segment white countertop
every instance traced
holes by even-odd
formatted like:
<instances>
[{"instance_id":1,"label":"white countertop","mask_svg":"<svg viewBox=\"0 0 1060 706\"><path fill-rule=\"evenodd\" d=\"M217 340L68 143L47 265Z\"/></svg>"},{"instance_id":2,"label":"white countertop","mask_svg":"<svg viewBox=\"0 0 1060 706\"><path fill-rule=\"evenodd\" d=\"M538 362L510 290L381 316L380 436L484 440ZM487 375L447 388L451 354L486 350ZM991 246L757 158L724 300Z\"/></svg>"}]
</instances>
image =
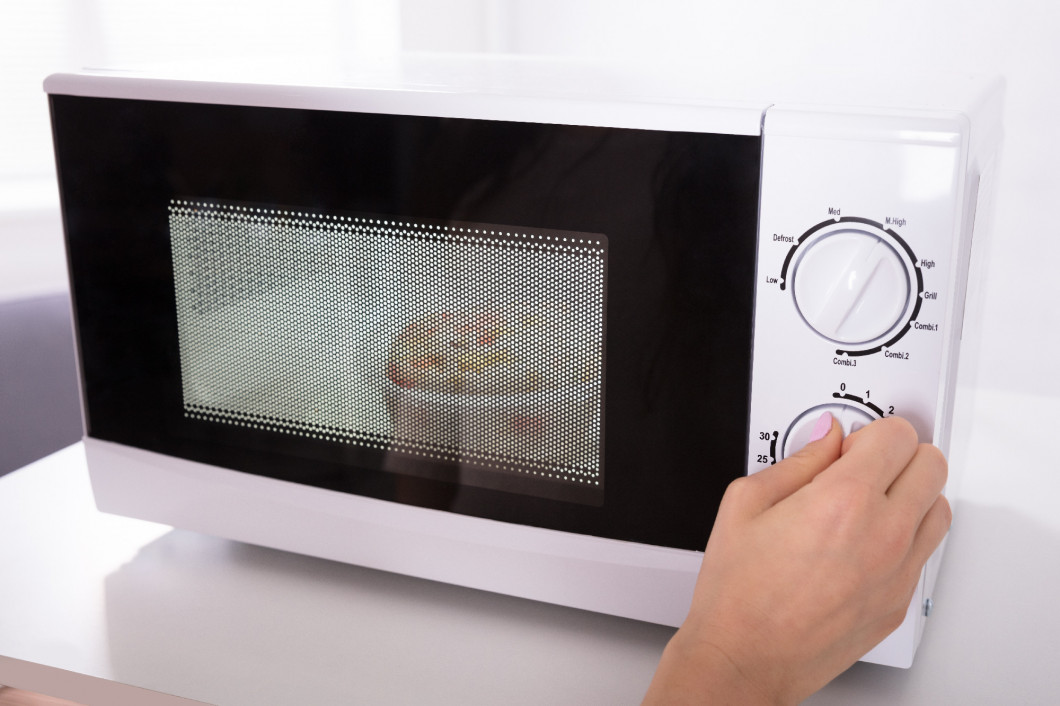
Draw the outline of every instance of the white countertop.
<instances>
[{"instance_id":1,"label":"white countertop","mask_svg":"<svg viewBox=\"0 0 1060 706\"><path fill-rule=\"evenodd\" d=\"M94 509L81 445L75 445L0 479L0 682L99 706L187 704L189 699L224 706L283 704L637 704L642 696L672 629L420 580L227 541L140 521L101 514ZM1059 422L1058 399L982 391L977 396L973 450L958 490L954 524L935 595L935 606L913 668L909 671L857 664L808 702L812 704L1053 704L1060 696L1060 591L1060 486L1053 438Z\"/></svg>"}]
</instances>

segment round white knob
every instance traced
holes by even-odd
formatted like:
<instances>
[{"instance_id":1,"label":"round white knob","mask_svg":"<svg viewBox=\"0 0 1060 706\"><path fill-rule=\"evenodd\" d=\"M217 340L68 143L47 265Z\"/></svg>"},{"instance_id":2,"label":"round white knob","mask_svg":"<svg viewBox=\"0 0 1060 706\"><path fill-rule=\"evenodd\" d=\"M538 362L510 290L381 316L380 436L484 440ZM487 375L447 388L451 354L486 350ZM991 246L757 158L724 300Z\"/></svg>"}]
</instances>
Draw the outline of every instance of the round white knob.
<instances>
[{"instance_id":1,"label":"round white knob","mask_svg":"<svg viewBox=\"0 0 1060 706\"><path fill-rule=\"evenodd\" d=\"M841 344L864 344L884 336L898 325L909 303L912 289L908 272L898 251L883 237L867 231L850 229L832 232L811 243L793 267L793 290L796 306L807 324L827 338Z\"/></svg>"},{"instance_id":2,"label":"round white knob","mask_svg":"<svg viewBox=\"0 0 1060 706\"><path fill-rule=\"evenodd\" d=\"M847 404L837 403L831 403L812 408L799 416L790 426L785 436L781 449L783 458L796 453L808 443L814 427L823 413L828 411L839 422L845 436L856 431L874 420L874 416L865 411Z\"/></svg>"}]
</instances>

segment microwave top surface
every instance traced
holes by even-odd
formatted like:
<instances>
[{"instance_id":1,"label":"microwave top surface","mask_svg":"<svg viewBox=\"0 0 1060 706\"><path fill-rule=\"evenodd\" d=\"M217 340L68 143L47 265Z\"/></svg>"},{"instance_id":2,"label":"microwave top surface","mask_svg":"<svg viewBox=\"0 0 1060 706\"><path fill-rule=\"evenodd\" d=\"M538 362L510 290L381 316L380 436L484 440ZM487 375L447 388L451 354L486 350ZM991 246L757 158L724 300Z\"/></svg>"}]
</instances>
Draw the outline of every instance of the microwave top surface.
<instances>
[{"instance_id":1,"label":"microwave top surface","mask_svg":"<svg viewBox=\"0 0 1060 706\"><path fill-rule=\"evenodd\" d=\"M760 136L765 110L776 106L826 112L854 110L872 115L939 118L978 113L984 96L996 95L998 82L965 75L912 79L907 77L792 73L780 68L769 74L711 70L696 66L659 66L552 57L461 55L406 53L389 57L341 61L325 58L278 58L206 65L187 61L117 69L94 69L50 75L43 84L47 94L353 112L499 120Z\"/></svg>"}]
</instances>

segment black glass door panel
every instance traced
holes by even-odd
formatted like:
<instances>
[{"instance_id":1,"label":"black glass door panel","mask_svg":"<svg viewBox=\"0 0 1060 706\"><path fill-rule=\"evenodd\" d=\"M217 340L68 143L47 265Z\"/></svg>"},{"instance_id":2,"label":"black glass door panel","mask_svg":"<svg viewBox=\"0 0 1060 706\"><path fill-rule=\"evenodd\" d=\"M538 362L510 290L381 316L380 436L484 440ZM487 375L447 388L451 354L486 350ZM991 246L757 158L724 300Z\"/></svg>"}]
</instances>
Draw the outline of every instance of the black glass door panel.
<instances>
[{"instance_id":1,"label":"black glass door panel","mask_svg":"<svg viewBox=\"0 0 1060 706\"><path fill-rule=\"evenodd\" d=\"M90 435L264 476L482 517L665 546L702 549L724 487L744 470L760 140L756 137L53 96L52 107Z\"/></svg>"}]
</instances>

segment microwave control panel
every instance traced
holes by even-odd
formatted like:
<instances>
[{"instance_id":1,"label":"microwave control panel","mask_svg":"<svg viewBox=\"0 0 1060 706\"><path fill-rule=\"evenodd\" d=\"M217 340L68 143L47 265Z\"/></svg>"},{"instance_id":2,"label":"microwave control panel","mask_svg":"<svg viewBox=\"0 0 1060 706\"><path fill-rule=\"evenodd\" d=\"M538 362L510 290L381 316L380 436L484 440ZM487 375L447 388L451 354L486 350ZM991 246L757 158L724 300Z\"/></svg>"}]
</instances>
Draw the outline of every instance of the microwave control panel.
<instances>
[{"instance_id":1,"label":"microwave control panel","mask_svg":"<svg viewBox=\"0 0 1060 706\"><path fill-rule=\"evenodd\" d=\"M960 253L971 230L959 222L964 184L962 127L957 120L925 118L922 131L892 130L884 119L854 114L827 114L773 109L766 113L762 192L757 268L748 472L756 472L803 448L819 415L830 411L848 434L881 417L898 415L910 420L922 440L944 445L945 418L952 395L952 355L959 340L964 296Z\"/></svg>"}]
</instances>

